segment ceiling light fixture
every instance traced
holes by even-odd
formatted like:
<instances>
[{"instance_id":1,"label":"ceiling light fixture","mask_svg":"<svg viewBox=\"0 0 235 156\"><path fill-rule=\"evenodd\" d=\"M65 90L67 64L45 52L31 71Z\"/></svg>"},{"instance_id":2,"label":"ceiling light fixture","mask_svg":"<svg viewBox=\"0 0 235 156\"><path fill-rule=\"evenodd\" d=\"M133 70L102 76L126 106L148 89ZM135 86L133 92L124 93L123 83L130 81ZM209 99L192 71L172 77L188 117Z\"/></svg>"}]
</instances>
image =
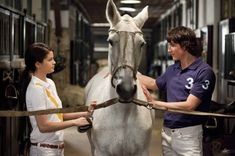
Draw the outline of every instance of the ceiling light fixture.
<instances>
[{"instance_id":1,"label":"ceiling light fixture","mask_svg":"<svg viewBox=\"0 0 235 156\"><path fill-rule=\"evenodd\" d=\"M121 3L124 4L138 4L142 2L139 0L121 0Z\"/></svg>"},{"instance_id":2,"label":"ceiling light fixture","mask_svg":"<svg viewBox=\"0 0 235 156\"><path fill-rule=\"evenodd\" d=\"M129 12L135 12L137 10L135 8L127 7L120 7L119 10Z\"/></svg>"}]
</instances>

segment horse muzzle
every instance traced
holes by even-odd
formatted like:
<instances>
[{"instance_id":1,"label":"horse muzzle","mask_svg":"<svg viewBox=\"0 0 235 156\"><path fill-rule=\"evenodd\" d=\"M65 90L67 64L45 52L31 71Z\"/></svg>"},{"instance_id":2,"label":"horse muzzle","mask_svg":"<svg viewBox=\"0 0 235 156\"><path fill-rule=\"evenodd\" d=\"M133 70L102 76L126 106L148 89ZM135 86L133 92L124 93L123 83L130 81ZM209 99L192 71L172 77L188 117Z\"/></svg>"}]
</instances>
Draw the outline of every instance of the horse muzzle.
<instances>
[{"instance_id":1,"label":"horse muzzle","mask_svg":"<svg viewBox=\"0 0 235 156\"><path fill-rule=\"evenodd\" d=\"M116 87L116 91L119 97L119 102L124 103L130 103L132 100L136 92L137 88L136 84L132 85L129 84L124 82L119 83Z\"/></svg>"},{"instance_id":2,"label":"horse muzzle","mask_svg":"<svg viewBox=\"0 0 235 156\"><path fill-rule=\"evenodd\" d=\"M133 67L129 65L125 64L114 69L112 73L111 83L114 88L116 89L116 93L118 94L119 98L119 102L124 103L130 103L132 100L135 94L137 89L136 82L136 73Z\"/></svg>"}]
</instances>

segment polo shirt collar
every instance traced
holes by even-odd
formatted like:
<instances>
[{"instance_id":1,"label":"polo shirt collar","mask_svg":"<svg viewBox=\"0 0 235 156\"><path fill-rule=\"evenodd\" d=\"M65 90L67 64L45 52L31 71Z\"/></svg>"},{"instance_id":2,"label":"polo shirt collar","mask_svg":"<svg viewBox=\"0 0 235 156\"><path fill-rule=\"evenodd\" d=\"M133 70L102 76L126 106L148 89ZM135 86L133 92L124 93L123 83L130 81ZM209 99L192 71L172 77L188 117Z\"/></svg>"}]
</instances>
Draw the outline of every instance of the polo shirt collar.
<instances>
[{"instance_id":1,"label":"polo shirt collar","mask_svg":"<svg viewBox=\"0 0 235 156\"><path fill-rule=\"evenodd\" d=\"M198 57L200 58L198 58L188 67L183 70L189 69L194 70L199 66L200 66L200 65L203 61L202 62L202 58ZM176 64L176 68L181 70L180 61L177 61Z\"/></svg>"},{"instance_id":2,"label":"polo shirt collar","mask_svg":"<svg viewBox=\"0 0 235 156\"><path fill-rule=\"evenodd\" d=\"M199 65L200 67L200 65L203 61L202 62L202 58L198 58L187 68L190 69L195 70Z\"/></svg>"},{"instance_id":3,"label":"polo shirt collar","mask_svg":"<svg viewBox=\"0 0 235 156\"><path fill-rule=\"evenodd\" d=\"M32 80L34 84L38 84L43 86L47 88L51 85L50 84L40 79L35 76L32 75Z\"/></svg>"}]
</instances>

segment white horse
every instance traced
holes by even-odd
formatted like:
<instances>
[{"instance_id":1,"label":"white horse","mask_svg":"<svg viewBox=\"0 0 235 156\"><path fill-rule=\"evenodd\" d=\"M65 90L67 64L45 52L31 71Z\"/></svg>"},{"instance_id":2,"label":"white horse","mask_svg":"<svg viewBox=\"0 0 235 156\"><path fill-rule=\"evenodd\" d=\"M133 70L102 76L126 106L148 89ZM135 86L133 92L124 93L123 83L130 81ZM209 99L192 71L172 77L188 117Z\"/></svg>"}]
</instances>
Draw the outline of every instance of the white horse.
<instances>
[{"instance_id":1,"label":"white horse","mask_svg":"<svg viewBox=\"0 0 235 156\"><path fill-rule=\"evenodd\" d=\"M115 104L105 108L95 110L93 116L93 128L88 132L88 136L91 146L91 151L94 156L145 156L150 155L148 151L149 147L152 129L152 118L151 111L142 106L138 106L130 101L134 98L146 101L146 98L143 93L142 89L136 76L142 53L145 43L141 29L148 17L148 7L145 7L137 16L133 18L128 15L121 16L112 0L108 0L106 11L106 15L107 19L110 24L109 37L108 36L109 48L108 67L97 74L90 80L85 89L86 101L87 106L91 101L96 100L98 104L114 98L119 98L119 102Z\"/></svg>"}]
</instances>

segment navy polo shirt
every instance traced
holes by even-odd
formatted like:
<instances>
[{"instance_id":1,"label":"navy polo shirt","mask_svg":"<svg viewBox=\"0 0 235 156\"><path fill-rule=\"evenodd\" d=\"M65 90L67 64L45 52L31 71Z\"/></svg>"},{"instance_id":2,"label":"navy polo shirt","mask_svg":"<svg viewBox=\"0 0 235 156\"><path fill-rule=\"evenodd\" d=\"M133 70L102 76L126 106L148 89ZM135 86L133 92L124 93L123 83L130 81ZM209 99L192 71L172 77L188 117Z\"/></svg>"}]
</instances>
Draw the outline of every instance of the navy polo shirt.
<instances>
[{"instance_id":1,"label":"navy polo shirt","mask_svg":"<svg viewBox=\"0 0 235 156\"><path fill-rule=\"evenodd\" d=\"M215 75L211 67L207 64L203 62L201 58L199 58L188 67L182 70L179 61L167 68L166 72L156 79L156 84L160 90L166 91L167 95L167 102L175 102L186 101L187 97L191 94L197 97L202 101L195 111L208 111L210 106L210 102L215 85ZM205 123L205 117L192 115L188 115L179 113L165 112L164 115L164 126L170 128L180 128L197 125Z\"/></svg>"}]
</instances>

